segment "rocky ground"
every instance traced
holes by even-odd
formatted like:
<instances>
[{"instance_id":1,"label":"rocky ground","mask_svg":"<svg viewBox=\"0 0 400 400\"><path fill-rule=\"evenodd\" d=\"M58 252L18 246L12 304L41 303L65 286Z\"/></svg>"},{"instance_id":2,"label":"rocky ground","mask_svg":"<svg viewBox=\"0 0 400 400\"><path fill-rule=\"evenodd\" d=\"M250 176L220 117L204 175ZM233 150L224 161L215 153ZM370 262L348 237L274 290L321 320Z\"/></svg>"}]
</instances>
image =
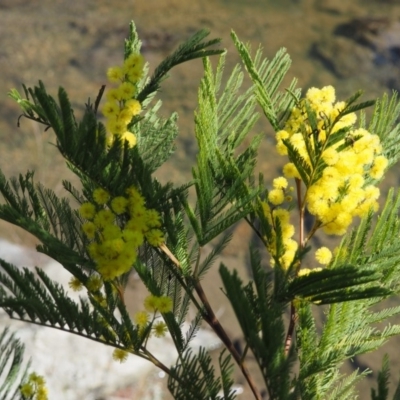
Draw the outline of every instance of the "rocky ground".
<instances>
[{"instance_id":1,"label":"rocky ground","mask_svg":"<svg viewBox=\"0 0 400 400\"><path fill-rule=\"evenodd\" d=\"M143 53L152 69L182 41L201 28L210 28L211 37L223 37L223 46L229 50L227 70L239 61L229 37L230 30L234 29L241 39L250 42L255 50L261 43L267 56L271 58L280 47L286 47L293 60L289 78L297 77L301 88L334 84L341 99L361 88L365 90L365 98L375 97L393 89L400 89L400 5L397 1L361 0L339 1L291 0L269 1L207 0L195 2L176 0L117 1L93 0L72 3L65 0L1 0L0 5L0 137L2 145L0 165L7 177L34 168L39 180L61 194L60 178L74 179L67 171L61 158L50 144L54 141L52 133L26 120L21 120L21 127L17 129L18 107L5 95L12 86L21 89L21 84L34 85L40 79L44 81L50 93L55 93L59 85L66 88L78 114L89 97L94 98L105 79L106 68L121 63L123 52L123 41L127 34L129 21L134 19L143 42ZM196 90L202 74L202 64L198 60L176 68L163 86L160 96L164 103L162 112L166 115L178 110L180 131L176 153L170 163L158 173L160 180L181 183L187 179L196 153L193 130L193 112L196 106ZM227 264L245 276L247 241L252 236L246 226L238 225L231 245L224 254ZM266 133L258 168L268 178L276 175L281 162L270 156L274 150L272 132L263 119L256 128ZM217 271L212 271L204 286L214 306L223 303ZM34 244L34 240L17 229L2 224L0 235L15 243ZM238 327L229 309L219 309L222 321L234 338ZM129 288L132 304L144 297L144 291L133 278ZM115 394L114 398L139 398L137 386ZM368 357L368 366L374 367L380 364L382 352ZM398 185L397 172L391 172L385 185ZM393 353L396 342L383 350ZM400 370L400 362L394 360L395 371ZM142 386L148 387L147 378L143 378ZM367 363L366 359L355 360L361 364ZM106 396L105 392L97 397Z\"/></svg>"}]
</instances>

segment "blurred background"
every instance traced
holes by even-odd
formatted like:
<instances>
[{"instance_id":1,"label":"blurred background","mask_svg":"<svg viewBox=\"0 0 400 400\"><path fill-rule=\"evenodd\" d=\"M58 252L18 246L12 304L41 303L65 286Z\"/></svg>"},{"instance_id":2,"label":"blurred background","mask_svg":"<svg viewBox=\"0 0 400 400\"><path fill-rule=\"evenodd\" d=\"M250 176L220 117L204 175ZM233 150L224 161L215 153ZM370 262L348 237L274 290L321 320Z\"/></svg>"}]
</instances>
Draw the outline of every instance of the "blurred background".
<instances>
[{"instance_id":1,"label":"blurred background","mask_svg":"<svg viewBox=\"0 0 400 400\"><path fill-rule=\"evenodd\" d=\"M59 85L67 90L78 117L89 97L93 100L106 80L105 75L107 68L122 63L124 38L128 35L129 21L134 20L143 45L142 52L151 70L179 44L201 28L211 30L210 38L222 37L222 46L228 50L226 73L240 61L230 38L231 29L255 50L261 45L265 56L270 58L282 47L286 47L293 62L287 81L298 77L298 85L305 91L310 87L335 86L338 99L344 99L359 89L364 89L364 100L378 97L385 93L400 89L400 2L393 0L350 0L341 2L336 0L205 0L193 1L171 0L126 0L122 1L90 0L75 2L64 0L0 0L0 140L1 146L0 167L7 177L32 169L36 170L36 178L59 194L63 194L61 178L74 179L68 172L62 159L51 144L55 142L51 131L44 132L43 127L22 118L17 128L19 106L7 97L8 89L15 88L22 91L22 83L31 86L42 80L51 94L56 95ZM180 132L177 142L177 151L169 163L157 171L160 181L185 182L190 176L190 171L196 156L194 137L193 113L196 107L197 88L202 75L202 64L199 59L174 68L168 80L164 82L159 96L163 101L162 114L167 116L174 111L178 111ZM268 179L277 175L284 160L275 156L273 133L265 119L261 118L255 131L266 133L261 149L258 168ZM251 239L251 231L244 225L238 225L232 243L223 255L232 268L237 268L246 276L247 239ZM348 369L380 366L383 353L389 352L392 359L394 384L400 371L399 347L400 340L394 340L381 351L354 361ZM18 229L1 223L0 237L19 244L33 246L36 242ZM216 267L204 285L213 303L220 305L223 301ZM220 309L221 319L228 331L235 338L237 326L230 310ZM384 194L389 186L398 186L398 168L393 168L380 188ZM129 288L132 304L136 303L145 295L138 283L133 281ZM134 398L132 392L121 398ZM360 398L368 398L367 392L363 392Z\"/></svg>"}]
</instances>

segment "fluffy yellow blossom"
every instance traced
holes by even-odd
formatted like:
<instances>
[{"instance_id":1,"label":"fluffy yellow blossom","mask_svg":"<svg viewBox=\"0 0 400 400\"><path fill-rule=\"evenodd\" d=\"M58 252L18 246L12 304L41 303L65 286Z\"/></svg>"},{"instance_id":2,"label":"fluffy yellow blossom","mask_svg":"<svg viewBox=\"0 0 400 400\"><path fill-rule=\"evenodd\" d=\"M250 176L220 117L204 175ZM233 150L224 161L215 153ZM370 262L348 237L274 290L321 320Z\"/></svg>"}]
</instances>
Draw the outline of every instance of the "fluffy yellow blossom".
<instances>
[{"instance_id":1,"label":"fluffy yellow blossom","mask_svg":"<svg viewBox=\"0 0 400 400\"><path fill-rule=\"evenodd\" d=\"M339 158L339 156L336 150L332 148L328 148L323 152L322 157L326 164L330 166L335 165L337 162Z\"/></svg>"},{"instance_id":2,"label":"fluffy yellow blossom","mask_svg":"<svg viewBox=\"0 0 400 400\"><path fill-rule=\"evenodd\" d=\"M145 232L145 236L149 244L156 247L159 246L164 243L164 236L162 231L158 229L152 229L149 231Z\"/></svg>"},{"instance_id":3,"label":"fluffy yellow blossom","mask_svg":"<svg viewBox=\"0 0 400 400\"><path fill-rule=\"evenodd\" d=\"M97 229L96 225L92 222L87 222L82 225L82 230L85 234L88 239L92 239L96 236L95 235Z\"/></svg>"},{"instance_id":4,"label":"fluffy yellow blossom","mask_svg":"<svg viewBox=\"0 0 400 400\"><path fill-rule=\"evenodd\" d=\"M110 224L113 224L115 217L115 216L110 210L104 209L105 210L100 210L96 215L93 222L96 226L104 228L105 227Z\"/></svg>"},{"instance_id":5,"label":"fluffy yellow blossom","mask_svg":"<svg viewBox=\"0 0 400 400\"><path fill-rule=\"evenodd\" d=\"M286 178L282 177L278 177L273 180L273 187L276 189L283 189L287 188L288 184L288 182Z\"/></svg>"},{"instance_id":6,"label":"fluffy yellow blossom","mask_svg":"<svg viewBox=\"0 0 400 400\"><path fill-rule=\"evenodd\" d=\"M388 161L386 157L382 156L377 156L374 160L373 165L370 170L370 176L374 179L380 179L383 175L386 168L388 164Z\"/></svg>"},{"instance_id":7,"label":"fluffy yellow blossom","mask_svg":"<svg viewBox=\"0 0 400 400\"><path fill-rule=\"evenodd\" d=\"M23 397L27 399L31 399L35 392L35 390L32 384L30 383L24 383L20 388L20 392Z\"/></svg>"},{"instance_id":8,"label":"fluffy yellow blossom","mask_svg":"<svg viewBox=\"0 0 400 400\"><path fill-rule=\"evenodd\" d=\"M72 277L68 283L68 286L74 291L78 291L82 290L83 286L82 282L77 278L76 277Z\"/></svg>"},{"instance_id":9,"label":"fluffy yellow blossom","mask_svg":"<svg viewBox=\"0 0 400 400\"><path fill-rule=\"evenodd\" d=\"M268 201L274 205L279 205L283 203L285 198L284 196L284 192L280 189L272 189L268 194Z\"/></svg>"},{"instance_id":10,"label":"fluffy yellow blossom","mask_svg":"<svg viewBox=\"0 0 400 400\"><path fill-rule=\"evenodd\" d=\"M116 89L118 90L120 94L120 98L123 100L128 100L132 98L135 94L136 88L134 85L129 82L124 82Z\"/></svg>"},{"instance_id":11,"label":"fluffy yellow blossom","mask_svg":"<svg viewBox=\"0 0 400 400\"><path fill-rule=\"evenodd\" d=\"M101 278L100 277L96 275L91 275L86 284L86 286L89 292L96 292L101 289L102 285L103 287L103 282Z\"/></svg>"},{"instance_id":12,"label":"fluffy yellow blossom","mask_svg":"<svg viewBox=\"0 0 400 400\"><path fill-rule=\"evenodd\" d=\"M149 316L147 312L143 311L139 311L141 312L137 312L134 316L134 319L137 325L141 328L145 327L147 324L149 320Z\"/></svg>"},{"instance_id":13,"label":"fluffy yellow blossom","mask_svg":"<svg viewBox=\"0 0 400 400\"><path fill-rule=\"evenodd\" d=\"M101 188L98 188L93 191L93 198L96 203L100 205L102 205L108 202L110 198L110 194L105 190Z\"/></svg>"},{"instance_id":14,"label":"fluffy yellow blossom","mask_svg":"<svg viewBox=\"0 0 400 400\"><path fill-rule=\"evenodd\" d=\"M114 349L112 356L115 361L119 361L121 363L125 362L127 359L129 354L127 351L120 349Z\"/></svg>"},{"instance_id":15,"label":"fluffy yellow blossom","mask_svg":"<svg viewBox=\"0 0 400 400\"><path fill-rule=\"evenodd\" d=\"M111 208L115 214L119 215L124 213L126 211L128 203L128 199L127 198L122 196L118 196L118 197L113 198L111 202Z\"/></svg>"},{"instance_id":16,"label":"fluffy yellow blossom","mask_svg":"<svg viewBox=\"0 0 400 400\"><path fill-rule=\"evenodd\" d=\"M107 76L110 82L117 82L121 81L124 77L124 73L123 69L117 66L115 67L110 67L107 72Z\"/></svg>"},{"instance_id":17,"label":"fluffy yellow blossom","mask_svg":"<svg viewBox=\"0 0 400 400\"><path fill-rule=\"evenodd\" d=\"M102 112L104 116L108 118L111 117L115 117L118 115L119 111L119 105L114 102L106 102L102 108Z\"/></svg>"},{"instance_id":18,"label":"fluffy yellow blossom","mask_svg":"<svg viewBox=\"0 0 400 400\"><path fill-rule=\"evenodd\" d=\"M153 325L152 329L154 333L154 334L157 338L164 337L165 335L168 331L167 326L164 322L160 321Z\"/></svg>"},{"instance_id":19,"label":"fluffy yellow blossom","mask_svg":"<svg viewBox=\"0 0 400 400\"><path fill-rule=\"evenodd\" d=\"M286 178L299 178L300 180L300 175L296 167L293 163L289 162L283 168L283 172Z\"/></svg>"},{"instance_id":20,"label":"fluffy yellow blossom","mask_svg":"<svg viewBox=\"0 0 400 400\"><path fill-rule=\"evenodd\" d=\"M135 99L131 99L131 100L126 101L125 106L126 109L130 111L133 116L139 114L141 111L141 105L139 101Z\"/></svg>"},{"instance_id":21,"label":"fluffy yellow blossom","mask_svg":"<svg viewBox=\"0 0 400 400\"><path fill-rule=\"evenodd\" d=\"M132 53L125 59L124 63L124 67L131 69L131 68L138 67L143 68L144 63L144 59L142 55L139 53Z\"/></svg>"},{"instance_id":22,"label":"fluffy yellow blossom","mask_svg":"<svg viewBox=\"0 0 400 400\"><path fill-rule=\"evenodd\" d=\"M94 204L87 202L85 202L80 206L79 211L80 215L84 218L89 220L93 219L96 213L96 208Z\"/></svg>"},{"instance_id":23,"label":"fluffy yellow blossom","mask_svg":"<svg viewBox=\"0 0 400 400\"><path fill-rule=\"evenodd\" d=\"M122 133L121 136L122 139L127 141L129 146L131 148L135 146L137 142L137 138L136 135L128 131L126 131Z\"/></svg>"},{"instance_id":24,"label":"fluffy yellow blossom","mask_svg":"<svg viewBox=\"0 0 400 400\"><path fill-rule=\"evenodd\" d=\"M332 258L332 254L330 250L326 247L321 247L316 251L315 256L316 260L321 264L329 264Z\"/></svg>"},{"instance_id":25,"label":"fluffy yellow blossom","mask_svg":"<svg viewBox=\"0 0 400 400\"><path fill-rule=\"evenodd\" d=\"M171 298L167 296L162 296L157 298L157 308L160 313L166 313L171 312L173 307L173 303Z\"/></svg>"},{"instance_id":26,"label":"fluffy yellow blossom","mask_svg":"<svg viewBox=\"0 0 400 400\"><path fill-rule=\"evenodd\" d=\"M156 312L158 308L158 300L157 296L151 295L150 295L146 297L144 301L144 305L145 309L149 312Z\"/></svg>"}]
</instances>

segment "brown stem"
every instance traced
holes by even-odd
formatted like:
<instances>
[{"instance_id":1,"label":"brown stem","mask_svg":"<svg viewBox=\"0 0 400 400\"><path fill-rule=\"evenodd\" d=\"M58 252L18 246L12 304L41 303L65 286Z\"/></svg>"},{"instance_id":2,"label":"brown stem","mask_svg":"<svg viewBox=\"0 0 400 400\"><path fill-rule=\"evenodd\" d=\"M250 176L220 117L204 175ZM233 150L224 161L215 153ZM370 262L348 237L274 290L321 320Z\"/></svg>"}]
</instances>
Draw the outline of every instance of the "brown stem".
<instances>
[{"instance_id":1,"label":"brown stem","mask_svg":"<svg viewBox=\"0 0 400 400\"><path fill-rule=\"evenodd\" d=\"M256 386L251 376L240 355L235 348L229 337L226 333L213 311L199 280L195 280L195 289L206 311L203 316L206 321L221 340L231 354L241 370L243 375L248 383L254 395L256 400L262 400L261 395ZM165 244L161 244L160 248L174 263L179 268L181 268L180 263Z\"/></svg>"},{"instance_id":2,"label":"brown stem","mask_svg":"<svg viewBox=\"0 0 400 400\"><path fill-rule=\"evenodd\" d=\"M256 386L251 376L240 355L235 348L229 337L220 323L213 311L208 300L204 291L199 281L197 281L195 285L195 289L200 299L203 304L206 311L204 317L206 321L221 340L231 354L241 370L245 378L249 385L252 392L257 400L262 400L261 395Z\"/></svg>"},{"instance_id":3,"label":"brown stem","mask_svg":"<svg viewBox=\"0 0 400 400\"><path fill-rule=\"evenodd\" d=\"M290 319L287 335L286 335L284 351L286 356L288 355L292 343L293 333L294 335L294 330L297 318L296 310L293 302L291 302Z\"/></svg>"}]
</instances>

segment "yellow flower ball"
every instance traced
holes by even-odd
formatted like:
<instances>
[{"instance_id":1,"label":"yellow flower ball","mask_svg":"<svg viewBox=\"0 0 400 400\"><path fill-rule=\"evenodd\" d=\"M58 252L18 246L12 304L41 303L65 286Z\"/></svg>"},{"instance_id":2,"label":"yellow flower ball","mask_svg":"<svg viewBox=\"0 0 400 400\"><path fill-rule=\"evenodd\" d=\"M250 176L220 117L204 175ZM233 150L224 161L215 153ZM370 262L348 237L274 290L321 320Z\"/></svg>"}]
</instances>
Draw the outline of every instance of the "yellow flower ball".
<instances>
[{"instance_id":1,"label":"yellow flower ball","mask_svg":"<svg viewBox=\"0 0 400 400\"><path fill-rule=\"evenodd\" d=\"M121 363L125 362L127 359L129 354L127 351L120 349L115 349L112 356L115 361L119 361Z\"/></svg>"},{"instance_id":2,"label":"yellow flower ball","mask_svg":"<svg viewBox=\"0 0 400 400\"><path fill-rule=\"evenodd\" d=\"M321 264L325 264L323 265L329 264L332 258L332 254L330 250L326 247L321 247L316 251L315 256L316 260Z\"/></svg>"},{"instance_id":3,"label":"yellow flower ball","mask_svg":"<svg viewBox=\"0 0 400 400\"><path fill-rule=\"evenodd\" d=\"M109 193L105 190L102 188L98 188L93 191L93 198L96 203L100 205L106 204L109 201L110 197Z\"/></svg>"},{"instance_id":4,"label":"yellow flower ball","mask_svg":"<svg viewBox=\"0 0 400 400\"><path fill-rule=\"evenodd\" d=\"M87 202L85 202L80 206L79 211L80 215L84 218L89 220L93 219L96 213L96 207L94 204Z\"/></svg>"},{"instance_id":5,"label":"yellow flower ball","mask_svg":"<svg viewBox=\"0 0 400 400\"><path fill-rule=\"evenodd\" d=\"M280 189L272 189L268 194L268 201L274 205L279 205L283 203L285 198L284 197L284 192Z\"/></svg>"}]
</instances>

